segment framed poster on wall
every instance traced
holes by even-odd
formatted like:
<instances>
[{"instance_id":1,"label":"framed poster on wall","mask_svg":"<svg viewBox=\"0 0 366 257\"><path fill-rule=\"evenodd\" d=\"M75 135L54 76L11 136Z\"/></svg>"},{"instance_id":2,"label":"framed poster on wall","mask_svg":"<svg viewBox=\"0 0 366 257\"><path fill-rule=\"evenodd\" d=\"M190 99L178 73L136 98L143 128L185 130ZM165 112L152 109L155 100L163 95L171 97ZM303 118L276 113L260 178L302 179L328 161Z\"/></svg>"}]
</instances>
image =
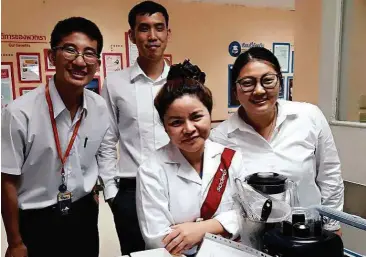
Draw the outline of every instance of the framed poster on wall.
<instances>
[{"instance_id":1,"label":"framed poster on wall","mask_svg":"<svg viewBox=\"0 0 366 257\"><path fill-rule=\"evenodd\" d=\"M21 96L36 88L37 87L21 87L20 89L19 87L20 96Z\"/></svg>"},{"instance_id":2,"label":"framed poster on wall","mask_svg":"<svg viewBox=\"0 0 366 257\"><path fill-rule=\"evenodd\" d=\"M232 87L231 84L231 77L233 65L231 64L229 64L228 67L228 107L231 108L236 108L240 106L240 102L237 100L236 96L235 87Z\"/></svg>"},{"instance_id":3,"label":"framed poster on wall","mask_svg":"<svg viewBox=\"0 0 366 257\"><path fill-rule=\"evenodd\" d=\"M41 65L40 60L40 54L38 53L16 53L17 59L18 74L18 78L20 83L41 83L42 81Z\"/></svg>"},{"instance_id":4,"label":"framed poster on wall","mask_svg":"<svg viewBox=\"0 0 366 257\"><path fill-rule=\"evenodd\" d=\"M13 62L1 62L1 108L5 107L12 101L16 98L15 89Z\"/></svg>"},{"instance_id":5,"label":"framed poster on wall","mask_svg":"<svg viewBox=\"0 0 366 257\"><path fill-rule=\"evenodd\" d=\"M292 51L291 56L291 73L294 73L294 51Z\"/></svg>"},{"instance_id":6,"label":"framed poster on wall","mask_svg":"<svg viewBox=\"0 0 366 257\"><path fill-rule=\"evenodd\" d=\"M290 43L273 43L273 53L277 58L280 64L282 73L289 73L290 71Z\"/></svg>"},{"instance_id":7,"label":"framed poster on wall","mask_svg":"<svg viewBox=\"0 0 366 257\"><path fill-rule=\"evenodd\" d=\"M104 77L106 77L109 72L119 71L123 69L123 58L122 53L102 53L103 65L103 69Z\"/></svg>"},{"instance_id":8,"label":"framed poster on wall","mask_svg":"<svg viewBox=\"0 0 366 257\"><path fill-rule=\"evenodd\" d=\"M133 41L130 40L128 32L125 32L125 37L126 53L127 67L129 67L133 65L136 61L138 56L138 50L136 45L131 42Z\"/></svg>"},{"instance_id":9,"label":"framed poster on wall","mask_svg":"<svg viewBox=\"0 0 366 257\"><path fill-rule=\"evenodd\" d=\"M56 68L51 62L48 57L48 51L51 49L45 49L43 50L44 54L45 70L46 71L55 71L56 69Z\"/></svg>"},{"instance_id":10,"label":"framed poster on wall","mask_svg":"<svg viewBox=\"0 0 366 257\"><path fill-rule=\"evenodd\" d=\"M279 90L279 94L278 98L281 99L286 99L286 91L285 89L286 87L284 78L282 76Z\"/></svg>"},{"instance_id":11,"label":"framed poster on wall","mask_svg":"<svg viewBox=\"0 0 366 257\"><path fill-rule=\"evenodd\" d=\"M94 92L98 94L102 93L101 92L100 78L99 76L95 76L91 82L85 86L85 88Z\"/></svg>"},{"instance_id":12,"label":"framed poster on wall","mask_svg":"<svg viewBox=\"0 0 366 257\"><path fill-rule=\"evenodd\" d=\"M168 65L171 66L173 64L172 59L172 55L170 54L164 54L164 58Z\"/></svg>"},{"instance_id":13,"label":"framed poster on wall","mask_svg":"<svg viewBox=\"0 0 366 257\"><path fill-rule=\"evenodd\" d=\"M292 97L293 85L293 76L288 76L287 79L287 100L292 101L293 95Z\"/></svg>"}]
</instances>

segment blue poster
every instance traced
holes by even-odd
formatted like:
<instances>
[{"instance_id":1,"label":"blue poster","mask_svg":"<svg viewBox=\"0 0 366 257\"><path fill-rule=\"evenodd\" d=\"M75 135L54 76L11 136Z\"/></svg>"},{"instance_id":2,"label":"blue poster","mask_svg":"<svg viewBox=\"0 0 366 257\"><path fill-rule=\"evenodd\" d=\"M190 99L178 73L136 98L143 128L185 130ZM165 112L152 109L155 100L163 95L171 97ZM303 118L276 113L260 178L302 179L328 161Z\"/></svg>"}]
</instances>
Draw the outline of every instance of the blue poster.
<instances>
[{"instance_id":1,"label":"blue poster","mask_svg":"<svg viewBox=\"0 0 366 257\"><path fill-rule=\"evenodd\" d=\"M284 78L281 78L281 81L279 90L279 94L278 98L281 99L285 99L285 89Z\"/></svg>"},{"instance_id":2,"label":"blue poster","mask_svg":"<svg viewBox=\"0 0 366 257\"><path fill-rule=\"evenodd\" d=\"M234 65L230 64L228 66L228 107L231 108L236 108L240 106L240 102L238 101L236 96L235 87L232 87L231 84L231 75L233 66Z\"/></svg>"},{"instance_id":3,"label":"blue poster","mask_svg":"<svg viewBox=\"0 0 366 257\"><path fill-rule=\"evenodd\" d=\"M98 94L100 94L99 89L99 79L97 78L93 78L93 79L90 83L85 86L85 88L90 90Z\"/></svg>"},{"instance_id":4,"label":"blue poster","mask_svg":"<svg viewBox=\"0 0 366 257\"><path fill-rule=\"evenodd\" d=\"M288 76L287 79L287 100L292 101L293 95L292 97L293 83L293 76Z\"/></svg>"}]
</instances>

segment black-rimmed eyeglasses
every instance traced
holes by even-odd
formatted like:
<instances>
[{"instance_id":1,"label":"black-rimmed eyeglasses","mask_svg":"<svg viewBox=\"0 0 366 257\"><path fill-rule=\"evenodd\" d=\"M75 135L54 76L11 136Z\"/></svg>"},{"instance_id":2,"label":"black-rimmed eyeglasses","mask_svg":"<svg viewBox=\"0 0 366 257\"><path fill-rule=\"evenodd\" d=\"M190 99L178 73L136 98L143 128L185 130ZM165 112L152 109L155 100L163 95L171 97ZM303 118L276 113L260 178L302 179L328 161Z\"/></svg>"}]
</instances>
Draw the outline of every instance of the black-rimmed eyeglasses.
<instances>
[{"instance_id":1,"label":"black-rimmed eyeglasses","mask_svg":"<svg viewBox=\"0 0 366 257\"><path fill-rule=\"evenodd\" d=\"M93 65L97 63L100 57L98 54L93 51L89 50L87 50L83 53L78 52L74 47L68 46L59 46L52 48L54 51L59 50L61 50L64 57L66 59L70 61L71 61L75 60L78 56L82 56L84 60L85 63L89 65Z\"/></svg>"},{"instance_id":2,"label":"black-rimmed eyeglasses","mask_svg":"<svg viewBox=\"0 0 366 257\"><path fill-rule=\"evenodd\" d=\"M252 92L255 88L258 83L258 78L249 76L238 79L235 83L240 86L240 89L244 92ZM264 74L260 79L259 77L259 81L262 87L266 89L271 89L275 88L280 78L280 74Z\"/></svg>"}]
</instances>

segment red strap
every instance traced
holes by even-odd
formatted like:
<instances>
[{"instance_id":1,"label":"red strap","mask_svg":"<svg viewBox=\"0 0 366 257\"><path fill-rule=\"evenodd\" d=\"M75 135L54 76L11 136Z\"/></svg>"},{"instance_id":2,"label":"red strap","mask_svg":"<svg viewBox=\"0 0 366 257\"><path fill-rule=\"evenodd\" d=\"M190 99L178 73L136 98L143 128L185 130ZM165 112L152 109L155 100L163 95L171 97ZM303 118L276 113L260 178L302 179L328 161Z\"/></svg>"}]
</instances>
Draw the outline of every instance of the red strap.
<instances>
[{"instance_id":1,"label":"red strap","mask_svg":"<svg viewBox=\"0 0 366 257\"><path fill-rule=\"evenodd\" d=\"M227 184L229 174L228 171L231 164L232 159L235 153L235 151L229 148L225 148L221 156L221 162L217 170L210 187L209 191L205 200L201 208L201 216L204 220L211 219L216 212L218 208L220 203Z\"/></svg>"},{"instance_id":2,"label":"red strap","mask_svg":"<svg viewBox=\"0 0 366 257\"><path fill-rule=\"evenodd\" d=\"M65 164L77 135L81 122L83 115L83 111L81 114L80 118L77 122L73 131L73 133L65 153L62 157L62 153L59 137L55 119L54 116L53 106L52 101L50 96L49 87L46 83L45 94L49 110L50 119L52 124L53 131L54 137L55 142L59 158L61 160L62 166L61 174L64 175L64 164Z\"/></svg>"}]
</instances>

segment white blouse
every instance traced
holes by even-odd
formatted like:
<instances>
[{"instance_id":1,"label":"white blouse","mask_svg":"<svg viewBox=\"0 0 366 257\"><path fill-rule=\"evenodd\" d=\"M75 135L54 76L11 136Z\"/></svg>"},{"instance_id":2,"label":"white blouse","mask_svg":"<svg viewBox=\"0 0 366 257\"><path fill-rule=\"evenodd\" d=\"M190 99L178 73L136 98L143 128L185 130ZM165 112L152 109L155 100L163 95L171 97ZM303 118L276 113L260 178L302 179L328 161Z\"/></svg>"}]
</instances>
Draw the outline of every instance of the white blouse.
<instances>
[{"instance_id":1,"label":"white blouse","mask_svg":"<svg viewBox=\"0 0 366 257\"><path fill-rule=\"evenodd\" d=\"M213 141L220 143L230 148L239 150L243 155L244 164L249 173L264 172L274 172L285 175L297 184L300 203L301 207L307 207L320 204L337 209L342 211L344 200L344 187L341 172L340 162L334 140L328 122L318 107L311 104L278 100L278 114L275 129L271 139L267 141L250 126L241 119L237 112L228 119L212 130L210 137ZM338 230L340 225L336 222L329 222L325 228L332 230Z\"/></svg>"}]
</instances>

